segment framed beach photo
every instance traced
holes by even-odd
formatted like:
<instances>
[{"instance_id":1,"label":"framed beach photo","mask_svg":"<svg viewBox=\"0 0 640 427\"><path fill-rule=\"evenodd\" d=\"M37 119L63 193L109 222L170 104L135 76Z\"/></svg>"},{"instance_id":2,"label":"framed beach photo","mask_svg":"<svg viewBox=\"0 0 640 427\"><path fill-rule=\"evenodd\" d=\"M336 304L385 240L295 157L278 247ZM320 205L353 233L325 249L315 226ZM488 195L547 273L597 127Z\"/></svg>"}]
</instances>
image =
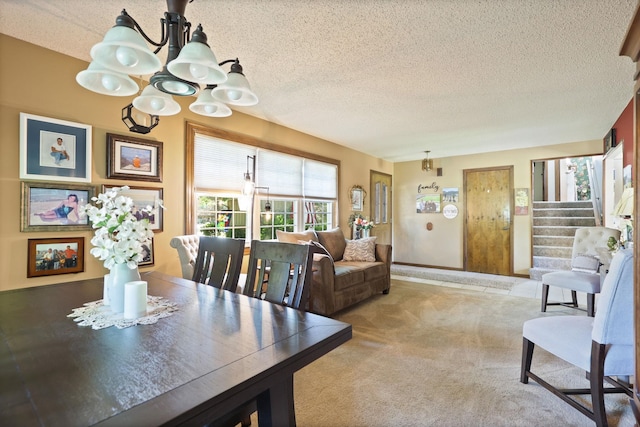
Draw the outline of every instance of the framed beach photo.
<instances>
[{"instance_id":1,"label":"framed beach photo","mask_svg":"<svg viewBox=\"0 0 640 427\"><path fill-rule=\"evenodd\" d=\"M91 162L92 128L88 125L39 116L20 112L20 179L78 182L91 182Z\"/></svg>"},{"instance_id":2,"label":"framed beach photo","mask_svg":"<svg viewBox=\"0 0 640 427\"><path fill-rule=\"evenodd\" d=\"M163 188L129 186L129 189L120 191L120 194L124 196L129 197L133 200L135 206L132 212L138 219L148 219L150 223L150 228L155 232L159 232L163 230L163 210L161 206L163 198ZM102 193L118 186L112 186L102 185ZM151 205L152 209L151 213L139 211L140 209Z\"/></svg>"},{"instance_id":3,"label":"framed beach photo","mask_svg":"<svg viewBox=\"0 0 640 427\"><path fill-rule=\"evenodd\" d=\"M20 231L26 232L39 231L70 231L91 229L91 224L86 215L80 215L79 208L87 204L95 194L95 189L92 185L30 182L22 181L21 186L21 224Z\"/></svg>"},{"instance_id":4,"label":"framed beach photo","mask_svg":"<svg viewBox=\"0 0 640 427\"><path fill-rule=\"evenodd\" d=\"M126 136L111 134L107 134L107 178L145 181L154 182L162 182L162 142L152 141Z\"/></svg>"},{"instance_id":5,"label":"framed beach photo","mask_svg":"<svg viewBox=\"0 0 640 427\"><path fill-rule=\"evenodd\" d=\"M28 239L28 252L27 256L28 262L27 277L34 277L84 272L84 237L74 237L72 238L32 239Z\"/></svg>"}]
</instances>

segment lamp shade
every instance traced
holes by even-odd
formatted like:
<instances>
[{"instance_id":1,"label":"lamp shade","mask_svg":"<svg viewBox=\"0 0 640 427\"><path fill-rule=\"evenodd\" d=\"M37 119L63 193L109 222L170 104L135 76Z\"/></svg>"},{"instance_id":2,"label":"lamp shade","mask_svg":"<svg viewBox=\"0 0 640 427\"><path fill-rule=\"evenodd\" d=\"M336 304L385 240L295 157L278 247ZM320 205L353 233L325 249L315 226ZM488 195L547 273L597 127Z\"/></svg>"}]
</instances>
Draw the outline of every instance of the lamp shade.
<instances>
[{"instance_id":1,"label":"lamp shade","mask_svg":"<svg viewBox=\"0 0 640 427\"><path fill-rule=\"evenodd\" d=\"M205 116L214 117L229 117L232 113L231 109L226 105L213 98L211 94L212 89L208 88L202 90L196 101L189 106L189 109L195 113Z\"/></svg>"},{"instance_id":2,"label":"lamp shade","mask_svg":"<svg viewBox=\"0 0 640 427\"><path fill-rule=\"evenodd\" d=\"M252 92L248 81L243 74L231 71L226 82L219 85L212 90L212 96L219 101L229 104L239 106L250 106L258 104L258 97Z\"/></svg>"},{"instance_id":3,"label":"lamp shade","mask_svg":"<svg viewBox=\"0 0 640 427\"><path fill-rule=\"evenodd\" d=\"M142 94L134 99L132 103L135 108L148 114L160 116L164 116L173 115L179 113L181 109L180 105L168 94L162 92L149 85L143 90Z\"/></svg>"},{"instance_id":4,"label":"lamp shade","mask_svg":"<svg viewBox=\"0 0 640 427\"><path fill-rule=\"evenodd\" d=\"M189 81L196 82L202 84L216 84L225 82L227 78L225 71L220 67L213 52L208 45L192 40L183 47L178 57L167 64L167 70L177 77Z\"/></svg>"},{"instance_id":5,"label":"lamp shade","mask_svg":"<svg viewBox=\"0 0 640 427\"><path fill-rule=\"evenodd\" d=\"M139 88L135 81L125 74L112 71L102 66L94 61L92 61L87 69L80 72L76 75L76 81L83 87L94 92L107 95L118 96L128 96L133 95L138 92Z\"/></svg>"},{"instance_id":6,"label":"lamp shade","mask_svg":"<svg viewBox=\"0 0 640 427\"><path fill-rule=\"evenodd\" d=\"M94 61L111 70L125 74L142 75L154 73L162 69L162 65L158 57L150 50L142 36L132 28L122 25L116 25L109 30L105 35L103 41L93 46L90 53Z\"/></svg>"},{"instance_id":7,"label":"lamp shade","mask_svg":"<svg viewBox=\"0 0 640 427\"><path fill-rule=\"evenodd\" d=\"M612 215L617 216L632 216L634 208L634 188L626 188L623 193L620 199L616 205L612 214Z\"/></svg>"}]
</instances>

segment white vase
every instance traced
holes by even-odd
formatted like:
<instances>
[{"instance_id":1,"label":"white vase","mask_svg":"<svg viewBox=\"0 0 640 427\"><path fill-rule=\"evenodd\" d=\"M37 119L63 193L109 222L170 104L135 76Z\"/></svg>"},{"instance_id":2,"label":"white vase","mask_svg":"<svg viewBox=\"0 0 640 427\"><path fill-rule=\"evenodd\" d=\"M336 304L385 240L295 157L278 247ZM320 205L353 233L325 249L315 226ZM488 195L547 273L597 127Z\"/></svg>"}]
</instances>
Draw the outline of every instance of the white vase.
<instances>
[{"instance_id":1,"label":"white vase","mask_svg":"<svg viewBox=\"0 0 640 427\"><path fill-rule=\"evenodd\" d=\"M112 267L110 271L109 283L109 301L112 313L124 313L124 285L128 282L140 280L140 274L137 266L132 269L128 267L126 263L124 264L117 264Z\"/></svg>"},{"instance_id":2,"label":"white vase","mask_svg":"<svg viewBox=\"0 0 640 427\"><path fill-rule=\"evenodd\" d=\"M361 232L361 236L362 238L366 238L370 237L370 230L368 229L362 229Z\"/></svg>"}]
</instances>

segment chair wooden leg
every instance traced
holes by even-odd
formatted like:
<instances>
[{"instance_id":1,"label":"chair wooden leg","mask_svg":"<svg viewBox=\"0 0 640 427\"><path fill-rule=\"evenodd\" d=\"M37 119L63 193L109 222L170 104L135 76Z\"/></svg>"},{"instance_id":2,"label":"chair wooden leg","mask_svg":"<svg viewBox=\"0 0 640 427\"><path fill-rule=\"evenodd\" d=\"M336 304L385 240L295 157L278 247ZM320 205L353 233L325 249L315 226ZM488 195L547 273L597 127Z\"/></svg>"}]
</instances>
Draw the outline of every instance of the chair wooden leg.
<instances>
[{"instance_id":1,"label":"chair wooden leg","mask_svg":"<svg viewBox=\"0 0 640 427\"><path fill-rule=\"evenodd\" d=\"M548 301L549 285L543 284L542 285L542 299L541 312L546 312L547 302Z\"/></svg>"},{"instance_id":2,"label":"chair wooden leg","mask_svg":"<svg viewBox=\"0 0 640 427\"><path fill-rule=\"evenodd\" d=\"M523 345L521 367L521 372L520 381L525 384L529 384L528 383L529 378L527 374L530 370L532 361L532 357L535 345L534 343L523 337Z\"/></svg>"},{"instance_id":3,"label":"chair wooden leg","mask_svg":"<svg viewBox=\"0 0 640 427\"><path fill-rule=\"evenodd\" d=\"M594 317L595 313L595 294L587 294L587 312L588 316L593 317Z\"/></svg>"},{"instance_id":4,"label":"chair wooden leg","mask_svg":"<svg viewBox=\"0 0 640 427\"><path fill-rule=\"evenodd\" d=\"M607 427L608 425L605 409L604 398L604 373L605 345L592 341L592 356L591 360L590 377L591 392L593 417L597 427Z\"/></svg>"},{"instance_id":5,"label":"chair wooden leg","mask_svg":"<svg viewBox=\"0 0 640 427\"><path fill-rule=\"evenodd\" d=\"M577 292L573 290L571 291L572 297L572 301L573 307L578 307L577 296Z\"/></svg>"}]
</instances>

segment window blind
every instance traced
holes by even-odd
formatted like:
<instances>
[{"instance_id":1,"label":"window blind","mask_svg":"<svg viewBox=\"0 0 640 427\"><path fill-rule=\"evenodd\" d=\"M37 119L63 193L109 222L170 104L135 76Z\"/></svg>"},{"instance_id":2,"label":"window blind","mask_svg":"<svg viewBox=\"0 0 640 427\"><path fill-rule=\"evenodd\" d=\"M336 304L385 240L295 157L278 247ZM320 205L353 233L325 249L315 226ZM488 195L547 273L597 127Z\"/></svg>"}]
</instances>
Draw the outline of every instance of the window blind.
<instances>
[{"instance_id":1,"label":"window blind","mask_svg":"<svg viewBox=\"0 0 640 427\"><path fill-rule=\"evenodd\" d=\"M240 191L247 168L247 156L256 156L256 174L254 178L257 186L268 187L271 195L302 198L337 199L337 177L338 169L336 165L276 151L259 148L201 134L196 134L194 140L194 185L196 191ZM249 171L252 172L253 164L249 161Z\"/></svg>"}]
</instances>

